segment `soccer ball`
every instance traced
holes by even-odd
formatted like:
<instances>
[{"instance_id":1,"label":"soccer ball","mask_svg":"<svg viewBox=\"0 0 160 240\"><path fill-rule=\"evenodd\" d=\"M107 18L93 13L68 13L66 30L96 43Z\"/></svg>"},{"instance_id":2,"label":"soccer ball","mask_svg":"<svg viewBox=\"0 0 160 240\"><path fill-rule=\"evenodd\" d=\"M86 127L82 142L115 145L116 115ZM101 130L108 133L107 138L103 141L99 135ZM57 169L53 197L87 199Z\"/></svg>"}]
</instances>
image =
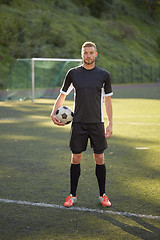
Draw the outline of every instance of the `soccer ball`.
<instances>
[{"instance_id":1,"label":"soccer ball","mask_svg":"<svg viewBox=\"0 0 160 240\"><path fill-rule=\"evenodd\" d=\"M57 109L55 114L58 119L63 123L68 124L72 121L73 117L73 113L72 109L67 106L62 106Z\"/></svg>"}]
</instances>

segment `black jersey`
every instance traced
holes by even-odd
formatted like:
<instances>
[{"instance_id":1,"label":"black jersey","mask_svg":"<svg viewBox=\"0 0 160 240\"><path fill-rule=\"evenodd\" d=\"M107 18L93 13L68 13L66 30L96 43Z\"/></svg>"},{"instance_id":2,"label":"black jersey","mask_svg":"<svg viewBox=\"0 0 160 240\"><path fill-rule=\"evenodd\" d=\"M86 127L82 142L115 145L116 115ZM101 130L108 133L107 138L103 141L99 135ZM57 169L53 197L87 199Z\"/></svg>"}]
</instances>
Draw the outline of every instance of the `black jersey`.
<instances>
[{"instance_id":1,"label":"black jersey","mask_svg":"<svg viewBox=\"0 0 160 240\"><path fill-rule=\"evenodd\" d=\"M63 85L60 91L62 93L68 95L73 88L75 92L74 98L75 97L74 115L73 122L90 123L94 123L103 122L103 97L105 96L109 96L113 95L110 81L110 77L109 72L96 66L92 69L88 70L81 66L69 70L69 71L66 75Z\"/></svg>"}]
</instances>

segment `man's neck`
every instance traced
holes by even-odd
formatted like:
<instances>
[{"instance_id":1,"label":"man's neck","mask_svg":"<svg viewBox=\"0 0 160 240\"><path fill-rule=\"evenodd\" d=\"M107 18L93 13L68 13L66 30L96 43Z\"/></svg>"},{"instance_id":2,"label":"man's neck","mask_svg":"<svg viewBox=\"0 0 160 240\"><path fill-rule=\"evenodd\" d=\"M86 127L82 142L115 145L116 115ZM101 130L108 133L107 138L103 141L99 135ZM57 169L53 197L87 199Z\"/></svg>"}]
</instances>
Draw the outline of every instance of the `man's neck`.
<instances>
[{"instance_id":1,"label":"man's neck","mask_svg":"<svg viewBox=\"0 0 160 240\"><path fill-rule=\"evenodd\" d=\"M93 69L95 67L95 63L89 64L87 64L83 62L82 66L86 69L89 70Z\"/></svg>"}]
</instances>

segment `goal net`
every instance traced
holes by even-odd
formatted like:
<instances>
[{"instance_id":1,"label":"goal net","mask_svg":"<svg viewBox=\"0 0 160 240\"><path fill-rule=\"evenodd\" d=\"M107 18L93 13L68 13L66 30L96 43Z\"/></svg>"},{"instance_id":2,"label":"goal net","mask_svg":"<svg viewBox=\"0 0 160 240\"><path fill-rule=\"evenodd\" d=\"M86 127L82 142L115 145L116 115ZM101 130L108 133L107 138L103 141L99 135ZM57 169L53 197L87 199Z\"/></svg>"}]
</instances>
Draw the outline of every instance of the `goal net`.
<instances>
[{"instance_id":1,"label":"goal net","mask_svg":"<svg viewBox=\"0 0 160 240\"><path fill-rule=\"evenodd\" d=\"M51 58L33 58L31 59L18 59L13 67L12 67L10 79L8 86L8 93L6 97L11 100L21 99L23 100L28 99L32 99L32 101L37 98L55 98L58 96L60 87L62 86L63 81L66 74L69 69L79 65L82 63L82 59L73 59Z\"/></svg>"}]
</instances>

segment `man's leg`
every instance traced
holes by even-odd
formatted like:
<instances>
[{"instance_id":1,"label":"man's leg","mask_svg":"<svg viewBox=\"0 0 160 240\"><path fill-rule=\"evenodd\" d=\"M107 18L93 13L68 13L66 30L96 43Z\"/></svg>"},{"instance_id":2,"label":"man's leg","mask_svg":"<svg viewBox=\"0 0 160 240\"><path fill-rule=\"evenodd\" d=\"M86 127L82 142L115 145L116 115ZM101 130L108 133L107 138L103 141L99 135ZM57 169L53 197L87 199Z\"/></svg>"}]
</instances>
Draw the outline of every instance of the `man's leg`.
<instances>
[{"instance_id":1,"label":"man's leg","mask_svg":"<svg viewBox=\"0 0 160 240\"><path fill-rule=\"evenodd\" d=\"M111 206L111 202L110 202L108 197L106 196L105 191L106 174L106 169L104 161L104 155L103 153L101 154L94 154L94 158L96 163L96 175L98 182L100 195L99 198L100 203L104 206L110 207Z\"/></svg>"},{"instance_id":2,"label":"man's leg","mask_svg":"<svg viewBox=\"0 0 160 240\"><path fill-rule=\"evenodd\" d=\"M66 199L65 203L64 204L65 207L70 207L74 205L77 201L76 191L77 191L78 182L80 175L80 164L82 157L82 153L78 154L72 154L71 162L70 173L70 194Z\"/></svg>"},{"instance_id":3,"label":"man's leg","mask_svg":"<svg viewBox=\"0 0 160 240\"><path fill-rule=\"evenodd\" d=\"M82 157L82 153L78 154L72 154L71 162L70 173L70 194L73 194L71 195L76 196L77 186L78 186L78 182L80 175L80 164Z\"/></svg>"},{"instance_id":4,"label":"man's leg","mask_svg":"<svg viewBox=\"0 0 160 240\"><path fill-rule=\"evenodd\" d=\"M105 190L106 174L106 169L104 161L104 153L100 154L94 154L94 157L96 165L96 169L95 171L98 182L99 188L100 196L104 196L102 195L105 194Z\"/></svg>"}]
</instances>

